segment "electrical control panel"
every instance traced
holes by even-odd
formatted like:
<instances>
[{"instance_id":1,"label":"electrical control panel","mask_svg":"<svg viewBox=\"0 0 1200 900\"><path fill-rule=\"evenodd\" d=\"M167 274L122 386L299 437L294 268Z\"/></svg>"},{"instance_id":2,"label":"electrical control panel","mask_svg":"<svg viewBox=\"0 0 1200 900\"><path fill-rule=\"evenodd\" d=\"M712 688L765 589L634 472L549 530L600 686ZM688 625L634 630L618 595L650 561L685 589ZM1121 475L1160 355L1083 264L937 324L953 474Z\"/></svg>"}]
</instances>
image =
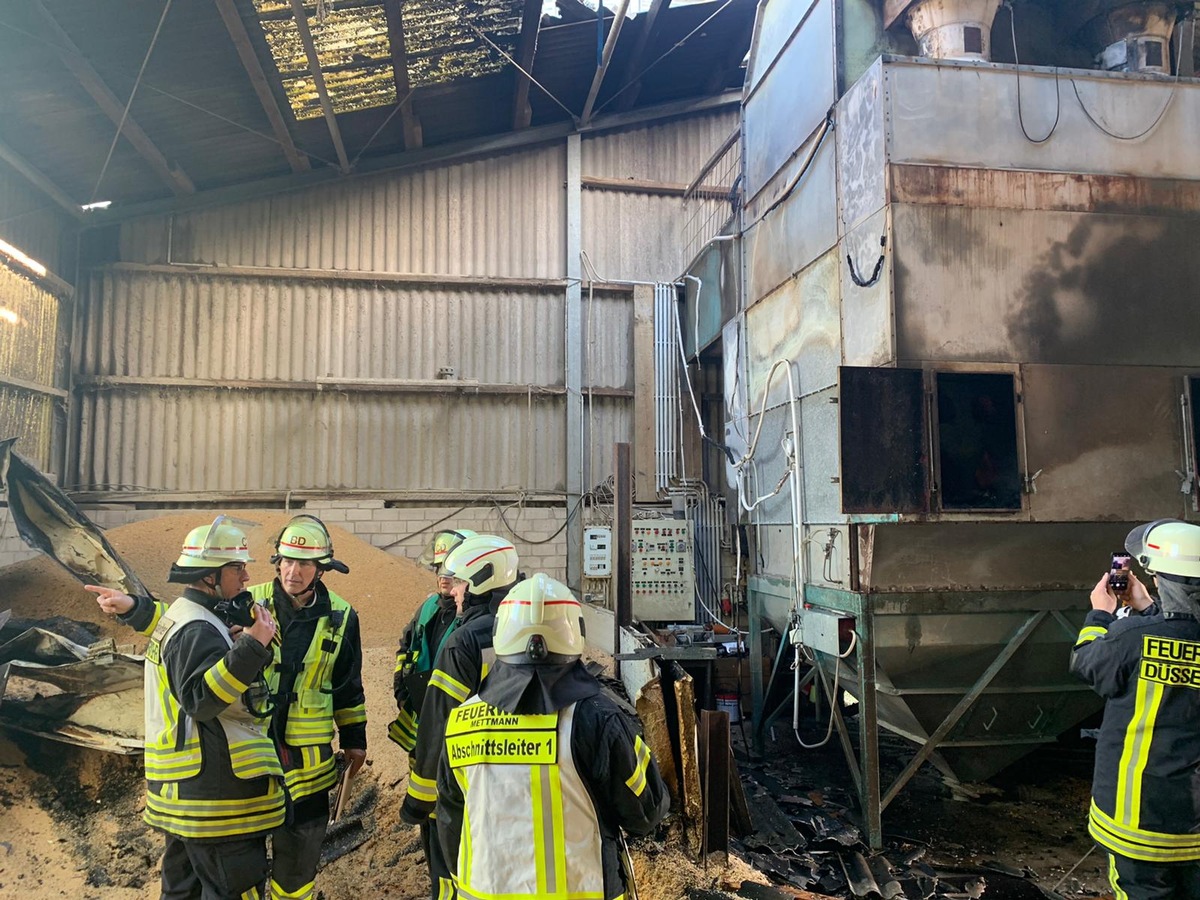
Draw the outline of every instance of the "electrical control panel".
<instances>
[{"instance_id":1,"label":"electrical control panel","mask_svg":"<svg viewBox=\"0 0 1200 900\"><path fill-rule=\"evenodd\" d=\"M607 527L589 527L584 530L583 575L589 578L607 578L611 576L613 563L612 546L612 530Z\"/></svg>"},{"instance_id":2,"label":"electrical control panel","mask_svg":"<svg viewBox=\"0 0 1200 900\"><path fill-rule=\"evenodd\" d=\"M632 608L636 618L649 621L693 621L695 617L695 565L691 522L674 519L635 520L632 527Z\"/></svg>"}]
</instances>

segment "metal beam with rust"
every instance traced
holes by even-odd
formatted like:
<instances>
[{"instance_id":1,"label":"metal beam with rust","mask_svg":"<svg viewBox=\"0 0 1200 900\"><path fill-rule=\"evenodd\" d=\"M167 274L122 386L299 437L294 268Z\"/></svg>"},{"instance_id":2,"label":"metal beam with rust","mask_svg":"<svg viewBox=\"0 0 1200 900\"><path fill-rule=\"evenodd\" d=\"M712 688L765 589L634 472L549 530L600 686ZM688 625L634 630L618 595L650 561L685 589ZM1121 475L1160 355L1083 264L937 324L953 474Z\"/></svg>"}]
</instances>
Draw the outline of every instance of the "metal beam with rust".
<instances>
[{"instance_id":1,"label":"metal beam with rust","mask_svg":"<svg viewBox=\"0 0 1200 900\"><path fill-rule=\"evenodd\" d=\"M300 172L310 169L309 159L297 149L252 43L243 21L235 6L234 0L215 0L218 10L266 116L293 172Z\"/></svg>"},{"instance_id":2,"label":"metal beam with rust","mask_svg":"<svg viewBox=\"0 0 1200 900\"><path fill-rule=\"evenodd\" d=\"M176 165L171 164L133 117L125 112L125 105L118 99L40 0L33 0L34 6L50 30L55 47L64 63L76 77L80 84L112 122L121 128L121 133L164 183L177 195L194 194L195 187L188 175Z\"/></svg>"},{"instance_id":3,"label":"metal beam with rust","mask_svg":"<svg viewBox=\"0 0 1200 900\"><path fill-rule=\"evenodd\" d=\"M621 81L620 95L616 107L616 111L627 111L633 107L641 90L641 77L647 50L652 46L658 33L660 18L670 5L671 0L654 0L642 18L642 29L632 54L625 65Z\"/></svg>"},{"instance_id":4,"label":"metal beam with rust","mask_svg":"<svg viewBox=\"0 0 1200 900\"><path fill-rule=\"evenodd\" d=\"M317 93L337 156L340 170L344 175L350 172L350 165L337 121L324 79L315 45L302 0L291 0L294 20L304 48Z\"/></svg>"},{"instance_id":5,"label":"metal beam with rust","mask_svg":"<svg viewBox=\"0 0 1200 900\"><path fill-rule=\"evenodd\" d=\"M518 67L516 71L513 96L512 123L513 131L528 127L531 122L532 110L529 102L530 78L535 57L540 25L542 3L538 0L525 0L520 33L514 57Z\"/></svg>"},{"instance_id":6,"label":"metal beam with rust","mask_svg":"<svg viewBox=\"0 0 1200 900\"><path fill-rule=\"evenodd\" d=\"M387 24L394 82L400 110L405 150L414 150L423 147L423 136L421 124L413 109L411 83L409 77L406 44L401 0L384 0L384 8Z\"/></svg>"},{"instance_id":7,"label":"metal beam with rust","mask_svg":"<svg viewBox=\"0 0 1200 900\"><path fill-rule=\"evenodd\" d=\"M580 119L580 124L585 125L590 121L600 89L608 70L616 44L626 18L629 0L622 0L614 18L602 50L601 57L586 100Z\"/></svg>"}]
</instances>

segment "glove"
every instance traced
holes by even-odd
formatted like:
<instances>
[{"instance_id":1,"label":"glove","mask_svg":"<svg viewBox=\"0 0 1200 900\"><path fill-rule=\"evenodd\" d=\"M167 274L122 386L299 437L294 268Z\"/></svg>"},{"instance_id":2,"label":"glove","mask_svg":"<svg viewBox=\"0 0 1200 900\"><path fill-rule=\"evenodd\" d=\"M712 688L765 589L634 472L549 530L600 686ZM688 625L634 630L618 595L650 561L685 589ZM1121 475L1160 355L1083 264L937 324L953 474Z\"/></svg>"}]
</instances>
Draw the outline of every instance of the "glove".
<instances>
[{"instance_id":1,"label":"glove","mask_svg":"<svg viewBox=\"0 0 1200 900\"><path fill-rule=\"evenodd\" d=\"M430 814L420 802L415 800L407 794L400 809L400 818L402 822L412 825L419 825L430 818Z\"/></svg>"}]
</instances>

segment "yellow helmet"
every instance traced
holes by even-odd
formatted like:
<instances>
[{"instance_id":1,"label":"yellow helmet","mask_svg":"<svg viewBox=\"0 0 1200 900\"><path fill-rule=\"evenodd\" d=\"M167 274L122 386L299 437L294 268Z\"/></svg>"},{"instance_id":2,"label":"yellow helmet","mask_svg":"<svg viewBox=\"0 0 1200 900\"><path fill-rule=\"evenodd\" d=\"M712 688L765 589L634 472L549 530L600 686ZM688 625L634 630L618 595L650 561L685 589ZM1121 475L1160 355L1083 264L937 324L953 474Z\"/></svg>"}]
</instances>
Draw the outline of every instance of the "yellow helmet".
<instances>
[{"instance_id":1,"label":"yellow helmet","mask_svg":"<svg viewBox=\"0 0 1200 900\"><path fill-rule=\"evenodd\" d=\"M191 530L186 537L180 554L172 570L170 581L184 581L190 570L216 569L232 563L248 563L254 561L249 552L246 532L242 526L253 527L254 523L244 522L223 515L217 517L211 525L200 526Z\"/></svg>"},{"instance_id":2,"label":"yellow helmet","mask_svg":"<svg viewBox=\"0 0 1200 900\"><path fill-rule=\"evenodd\" d=\"M584 628L580 604L568 587L543 573L537 573L515 586L500 603L494 623L493 647L499 660L512 664L561 664L578 659L584 650Z\"/></svg>"},{"instance_id":3,"label":"yellow helmet","mask_svg":"<svg viewBox=\"0 0 1200 900\"><path fill-rule=\"evenodd\" d=\"M448 553L436 574L468 581L468 593L477 596L513 584L517 579L518 556L512 543L495 535L474 535L464 540Z\"/></svg>"},{"instance_id":4,"label":"yellow helmet","mask_svg":"<svg viewBox=\"0 0 1200 900\"><path fill-rule=\"evenodd\" d=\"M476 532L468 529L447 529L436 532L418 559L419 564L433 569L435 573L440 569L449 553L467 538L476 536Z\"/></svg>"},{"instance_id":5,"label":"yellow helmet","mask_svg":"<svg viewBox=\"0 0 1200 900\"><path fill-rule=\"evenodd\" d=\"M1126 548L1151 574L1161 574L1200 579L1200 525L1173 519L1162 519L1139 526L1131 531L1126 540Z\"/></svg>"},{"instance_id":6,"label":"yellow helmet","mask_svg":"<svg viewBox=\"0 0 1200 900\"><path fill-rule=\"evenodd\" d=\"M348 573L348 567L333 558L334 550L330 533L319 518L306 514L294 516L281 531L275 543L275 553L271 558L272 564L277 564L283 558L316 561L322 568Z\"/></svg>"}]
</instances>

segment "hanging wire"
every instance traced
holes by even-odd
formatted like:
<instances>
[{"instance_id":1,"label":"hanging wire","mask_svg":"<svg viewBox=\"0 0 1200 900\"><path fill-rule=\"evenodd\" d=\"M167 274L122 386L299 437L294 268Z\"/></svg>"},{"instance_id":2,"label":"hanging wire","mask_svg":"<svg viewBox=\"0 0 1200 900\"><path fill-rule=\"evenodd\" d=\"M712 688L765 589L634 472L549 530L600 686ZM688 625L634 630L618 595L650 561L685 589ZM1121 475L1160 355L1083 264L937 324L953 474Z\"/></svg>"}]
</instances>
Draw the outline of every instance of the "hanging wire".
<instances>
[{"instance_id":1,"label":"hanging wire","mask_svg":"<svg viewBox=\"0 0 1200 900\"><path fill-rule=\"evenodd\" d=\"M1115 133L1096 119L1087 108L1079 92L1078 86L1074 78L1070 79L1076 97L1084 114L1091 124L1113 139L1124 141L1136 141L1146 136L1157 127L1164 117L1175 96L1179 78L1177 74L1167 99L1158 114L1148 127L1134 135L1123 135Z\"/></svg>"},{"instance_id":2,"label":"hanging wire","mask_svg":"<svg viewBox=\"0 0 1200 900\"><path fill-rule=\"evenodd\" d=\"M163 10L125 106L123 112L99 175L90 197L89 203L95 202L98 192L127 119L131 105L135 97L145 69L152 54L166 17L172 4L173 0L166 0Z\"/></svg>"},{"instance_id":3,"label":"hanging wire","mask_svg":"<svg viewBox=\"0 0 1200 900\"><path fill-rule=\"evenodd\" d=\"M572 121L578 123L578 117L547 88L538 81L530 72L525 69L508 53L493 41L480 29L471 22L463 22L466 26L476 33L478 37L499 53L533 84L535 85L571 117Z\"/></svg>"},{"instance_id":4,"label":"hanging wire","mask_svg":"<svg viewBox=\"0 0 1200 900\"><path fill-rule=\"evenodd\" d=\"M1013 53L1016 67L1017 109L1020 127L1026 140L1034 144L1042 144L1048 141L1056 131L1061 115L1061 96L1059 82L1059 69L1055 66L1056 109L1054 121L1046 135L1039 139L1033 138L1027 129L1024 121L1021 82L1021 74L1015 29L1015 15L1014 8L1011 2L1006 2L1005 6L1009 14Z\"/></svg>"}]
</instances>

